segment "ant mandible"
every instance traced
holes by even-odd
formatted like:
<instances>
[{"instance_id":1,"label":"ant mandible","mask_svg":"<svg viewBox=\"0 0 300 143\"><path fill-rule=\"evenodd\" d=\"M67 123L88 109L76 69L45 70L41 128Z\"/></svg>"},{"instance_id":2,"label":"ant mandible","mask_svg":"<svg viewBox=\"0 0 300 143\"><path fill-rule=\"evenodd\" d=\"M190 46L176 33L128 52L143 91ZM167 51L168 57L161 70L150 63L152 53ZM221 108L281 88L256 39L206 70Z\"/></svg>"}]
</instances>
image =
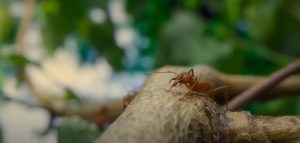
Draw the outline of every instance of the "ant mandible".
<instances>
[{"instance_id":1,"label":"ant mandible","mask_svg":"<svg viewBox=\"0 0 300 143\"><path fill-rule=\"evenodd\" d=\"M178 85L185 85L189 90L180 100L184 98L189 92L193 91L199 93L207 93L212 96L213 100L214 98L214 92L218 90L224 89L227 89L227 86L225 85L215 88L211 83L205 82L200 80L200 76L196 76L194 75L194 71L195 70L191 69L187 72L183 72L178 74L174 72L170 71L162 72L155 72L158 73L171 73L176 74L176 77L170 79L169 84L171 84L171 86L169 90L167 91L169 91L174 87ZM227 90L226 90L225 97L225 101L227 104ZM226 107L227 109L227 105L226 103Z\"/></svg>"}]
</instances>

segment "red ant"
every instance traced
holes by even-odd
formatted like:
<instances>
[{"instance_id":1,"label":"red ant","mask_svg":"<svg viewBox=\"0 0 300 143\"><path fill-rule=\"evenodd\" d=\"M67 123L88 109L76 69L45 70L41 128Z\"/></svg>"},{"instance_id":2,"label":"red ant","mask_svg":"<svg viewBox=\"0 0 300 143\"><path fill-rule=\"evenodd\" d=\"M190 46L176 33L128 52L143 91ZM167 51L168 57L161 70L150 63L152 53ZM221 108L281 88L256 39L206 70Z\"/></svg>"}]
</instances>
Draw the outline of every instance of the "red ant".
<instances>
[{"instance_id":1,"label":"red ant","mask_svg":"<svg viewBox=\"0 0 300 143\"><path fill-rule=\"evenodd\" d=\"M135 97L138 93L138 91L131 91L126 95L128 96L124 96L123 101L123 109L125 110L127 107Z\"/></svg>"},{"instance_id":2,"label":"red ant","mask_svg":"<svg viewBox=\"0 0 300 143\"><path fill-rule=\"evenodd\" d=\"M179 74L176 73L171 71L163 72L156 72L159 73L173 73L177 76L171 79L170 79L169 83L170 85L172 81L174 81L171 86L171 87L168 91L172 90L170 89L178 85L185 85L189 90L180 100L184 98L189 92L193 91L199 93L207 93L211 95L214 100L214 93L215 91L227 88L227 86L225 85L215 88L211 83L205 82L200 80L200 77L194 75L194 71L195 70L191 69L187 72L183 72ZM227 90L225 95L226 109L227 107Z\"/></svg>"}]
</instances>

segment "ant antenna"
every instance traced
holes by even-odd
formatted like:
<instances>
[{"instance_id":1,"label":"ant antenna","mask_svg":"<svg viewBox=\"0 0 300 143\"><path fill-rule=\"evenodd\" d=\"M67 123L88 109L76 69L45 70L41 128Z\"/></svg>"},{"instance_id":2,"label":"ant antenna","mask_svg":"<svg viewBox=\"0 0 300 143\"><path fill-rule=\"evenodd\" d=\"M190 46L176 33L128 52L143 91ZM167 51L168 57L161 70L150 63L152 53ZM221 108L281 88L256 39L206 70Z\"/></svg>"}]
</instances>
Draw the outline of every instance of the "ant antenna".
<instances>
[{"instance_id":1,"label":"ant antenna","mask_svg":"<svg viewBox=\"0 0 300 143\"><path fill-rule=\"evenodd\" d=\"M167 71L163 72L150 72L145 74L149 74L160 73L172 73L176 75L179 75L177 73L170 71Z\"/></svg>"}]
</instances>

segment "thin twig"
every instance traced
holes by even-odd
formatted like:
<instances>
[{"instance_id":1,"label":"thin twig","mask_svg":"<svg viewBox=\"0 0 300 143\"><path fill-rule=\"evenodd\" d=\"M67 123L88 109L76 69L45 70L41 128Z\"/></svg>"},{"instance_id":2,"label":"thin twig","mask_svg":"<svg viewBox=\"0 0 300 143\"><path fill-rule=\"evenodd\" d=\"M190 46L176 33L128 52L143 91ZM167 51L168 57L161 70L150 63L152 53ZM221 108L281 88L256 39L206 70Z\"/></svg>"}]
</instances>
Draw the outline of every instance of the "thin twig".
<instances>
[{"instance_id":1,"label":"thin twig","mask_svg":"<svg viewBox=\"0 0 300 143\"><path fill-rule=\"evenodd\" d=\"M20 25L18 29L16 41L16 50L18 54L24 55L25 50L24 48L24 44L23 42L26 31L27 32L32 21L33 16L35 7L36 5L36 0L27 0L25 1L24 2L25 8L22 16ZM23 74L24 77L26 82L28 85L30 92L31 90L32 95L35 95L35 90L33 86L31 81L26 73L25 68L25 66L22 66L20 69L20 74Z\"/></svg>"},{"instance_id":2,"label":"thin twig","mask_svg":"<svg viewBox=\"0 0 300 143\"><path fill-rule=\"evenodd\" d=\"M24 36L30 25L32 20L33 14L35 8L36 0L26 0L25 3L25 9L21 19L21 23L18 30L16 42L16 49L19 54L23 54L24 52L24 48L23 44Z\"/></svg>"},{"instance_id":3,"label":"thin twig","mask_svg":"<svg viewBox=\"0 0 300 143\"><path fill-rule=\"evenodd\" d=\"M296 61L290 64L286 67L272 74L271 76L260 83L255 85L249 89L242 93L238 96L230 101L228 104L228 108L230 111L235 110L240 107L251 101L260 95L269 90L278 84L283 80L291 75L300 71L300 60L296 60Z\"/></svg>"}]
</instances>

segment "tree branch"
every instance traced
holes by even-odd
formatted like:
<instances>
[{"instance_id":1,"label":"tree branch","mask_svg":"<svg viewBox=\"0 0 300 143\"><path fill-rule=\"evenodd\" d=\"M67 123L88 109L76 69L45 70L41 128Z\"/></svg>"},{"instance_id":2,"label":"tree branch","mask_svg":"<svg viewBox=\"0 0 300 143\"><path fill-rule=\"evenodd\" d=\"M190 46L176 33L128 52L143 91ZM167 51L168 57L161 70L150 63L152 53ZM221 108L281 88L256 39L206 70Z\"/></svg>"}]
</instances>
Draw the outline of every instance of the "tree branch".
<instances>
[{"instance_id":1,"label":"tree branch","mask_svg":"<svg viewBox=\"0 0 300 143\"><path fill-rule=\"evenodd\" d=\"M233 142L246 142L244 141L259 143L277 141L285 142L298 139L300 138L300 117L256 117L244 112L225 112L206 94L191 92L182 101L178 100L187 93L188 89L183 86L179 87L175 87L170 91L166 91L170 86L168 82L175 75L169 74L153 74L147 81L143 88L120 116L102 135L96 142L99 143L117 143L121 142L126 143L150 143L154 142L167 143L176 143L183 142L187 143L202 142L218 142L222 143ZM214 81L215 77L211 77L215 74L209 71L207 67L200 66L195 68L196 74L202 73L206 73L204 79L211 79L208 81ZM187 68L171 67L164 67L158 71L173 71L177 73L188 70Z\"/></svg>"},{"instance_id":2,"label":"tree branch","mask_svg":"<svg viewBox=\"0 0 300 143\"><path fill-rule=\"evenodd\" d=\"M255 85L238 96L232 100L228 103L228 109L231 110L235 110L240 107L251 101L257 97L261 95L265 92L271 89L278 84L283 80L289 76L295 73L300 71L300 60L298 60L294 62L286 67L282 69L277 72L273 73L270 77Z\"/></svg>"},{"instance_id":3,"label":"tree branch","mask_svg":"<svg viewBox=\"0 0 300 143\"><path fill-rule=\"evenodd\" d=\"M277 142L292 142L300 139L300 116L284 116L280 117L260 116L253 116L249 113L245 112L227 112L226 115L230 121L227 130L228 130L227 135L232 137L232 142L252 142L256 143Z\"/></svg>"}]
</instances>

